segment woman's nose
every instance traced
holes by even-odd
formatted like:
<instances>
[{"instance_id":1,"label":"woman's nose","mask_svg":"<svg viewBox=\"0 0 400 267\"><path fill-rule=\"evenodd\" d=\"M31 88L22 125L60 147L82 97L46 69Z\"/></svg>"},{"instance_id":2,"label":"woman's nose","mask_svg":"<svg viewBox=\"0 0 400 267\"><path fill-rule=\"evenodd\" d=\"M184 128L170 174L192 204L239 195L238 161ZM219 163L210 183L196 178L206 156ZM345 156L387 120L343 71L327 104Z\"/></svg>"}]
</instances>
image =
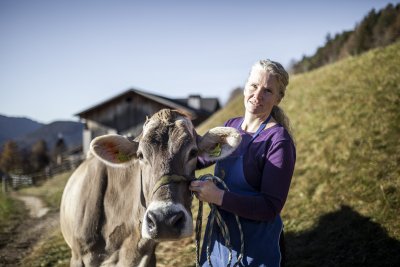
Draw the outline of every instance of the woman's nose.
<instances>
[{"instance_id":1,"label":"woman's nose","mask_svg":"<svg viewBox=\"0 0 400 267\"><path fill-rule=\"evenodd\" d=\"M263 95L263 91L262 88L256 88L258 89L254 92L254 96L258 99L262 99Z\"/></svg>"}]
</instances>

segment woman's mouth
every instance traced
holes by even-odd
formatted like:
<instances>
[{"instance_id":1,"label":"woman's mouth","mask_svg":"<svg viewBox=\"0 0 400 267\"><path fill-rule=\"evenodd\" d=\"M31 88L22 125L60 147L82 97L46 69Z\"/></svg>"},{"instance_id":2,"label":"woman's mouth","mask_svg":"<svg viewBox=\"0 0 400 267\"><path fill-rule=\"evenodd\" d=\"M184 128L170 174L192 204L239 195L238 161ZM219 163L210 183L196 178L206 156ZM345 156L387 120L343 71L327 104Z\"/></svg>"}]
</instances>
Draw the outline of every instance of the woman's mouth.
<instances>
[{"instance_id":1,"label":"woman's mouth","mask_svg":"<svg viewBox=\"0 0 400 267\"><path fill-rule=\"evenodd\" d=\"M247 101L254 106L257 107L262 106L262 104L260 102L252 100Z\"/></svg>"}]
</instances>

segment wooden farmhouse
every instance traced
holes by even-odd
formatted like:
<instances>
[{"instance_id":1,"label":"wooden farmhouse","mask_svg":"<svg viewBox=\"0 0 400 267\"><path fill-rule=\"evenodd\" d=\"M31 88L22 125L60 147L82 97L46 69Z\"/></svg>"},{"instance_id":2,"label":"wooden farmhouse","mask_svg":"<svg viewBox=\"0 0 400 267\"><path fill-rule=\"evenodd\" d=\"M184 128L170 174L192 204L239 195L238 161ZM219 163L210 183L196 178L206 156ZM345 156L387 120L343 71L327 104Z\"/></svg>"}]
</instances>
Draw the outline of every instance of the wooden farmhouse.
<instances>
[{"instance_id":1,"label":"wooden farmhouse","mask_svg":"<svg viewBox=\"0 0 400 267\"><path fill-rule=\"evenodd\" d=\"M135 137L141 133L143 125L146 119L146 116L150 116L161 109L166 108L179 110L189 115L194 125L197 126L221 107L217 98L203 98L199 95L191 95L187 98L175 99L171 99L163 96L157 95L134 89L130 89L101 103L91 107L76 114L85 125L83 132L83 151L84 156L88 150L91 140L96 137L101 135L113 133Z\"/></svg>"}]
</instances>

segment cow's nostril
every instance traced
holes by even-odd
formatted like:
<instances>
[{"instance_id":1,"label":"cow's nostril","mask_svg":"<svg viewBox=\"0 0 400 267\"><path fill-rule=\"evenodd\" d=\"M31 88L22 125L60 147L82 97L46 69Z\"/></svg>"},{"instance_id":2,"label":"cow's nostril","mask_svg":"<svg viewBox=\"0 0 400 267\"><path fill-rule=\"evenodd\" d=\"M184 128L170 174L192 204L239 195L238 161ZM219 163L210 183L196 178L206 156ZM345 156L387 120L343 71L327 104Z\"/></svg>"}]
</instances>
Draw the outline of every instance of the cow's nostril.
<instances>
[{"instance_id":1,"label":"cow's nostril","mask_svg":"<svg viewBox=\"0 0 400 267\"><path fill-rule=\"evenodd\" d=\"M151 211L150 210L147 214L147 223L148 229L151 233L152 232L156 230L156 218L155 214Z\"/></svg>"},{"instance_id":2,"label":"cow's nostril","mask_svg":"<svg viewBox=\"0 0 400 267\"><path fill-rule=\"evenodd\" d=\"M180 211L172 215L169 221L170 225L175 228L179 228L183 227L185 218L184 212L182 211Z\"/></svg>"}]
</instances>

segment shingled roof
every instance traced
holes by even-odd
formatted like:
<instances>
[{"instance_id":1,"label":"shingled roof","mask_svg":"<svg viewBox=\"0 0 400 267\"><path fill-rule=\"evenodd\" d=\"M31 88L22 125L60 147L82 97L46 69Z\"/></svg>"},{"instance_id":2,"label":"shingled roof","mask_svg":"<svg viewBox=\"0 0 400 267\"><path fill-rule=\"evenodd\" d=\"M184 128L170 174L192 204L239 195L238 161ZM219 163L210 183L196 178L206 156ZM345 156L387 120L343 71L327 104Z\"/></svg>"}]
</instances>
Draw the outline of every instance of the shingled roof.
<instances>
[{"instance_id":1,"label":"shingled roof","mask_svg":"<svg viewBox=\"0 0 400 267\"><path fill-rule=\"evenodd\" d=\"M132 88L115 96L97 104L89 108L79 112L74 115L83 118L87 118L92 112L109 104L114 101L128 97L133 94L137 94L154 101L162 104L169 108L174 109L180 110L184 112L189 115L192 119L196 119L198 117L208 116L220 108L219 102L217 98L201 98L200 95L192 95L187 98L172 99L170 98L142 91L137 89ZM198 108L194 108L194 107L190 105L190 99L196 98L199 100L200 104Z\"/></svg>"}]
</instances>

